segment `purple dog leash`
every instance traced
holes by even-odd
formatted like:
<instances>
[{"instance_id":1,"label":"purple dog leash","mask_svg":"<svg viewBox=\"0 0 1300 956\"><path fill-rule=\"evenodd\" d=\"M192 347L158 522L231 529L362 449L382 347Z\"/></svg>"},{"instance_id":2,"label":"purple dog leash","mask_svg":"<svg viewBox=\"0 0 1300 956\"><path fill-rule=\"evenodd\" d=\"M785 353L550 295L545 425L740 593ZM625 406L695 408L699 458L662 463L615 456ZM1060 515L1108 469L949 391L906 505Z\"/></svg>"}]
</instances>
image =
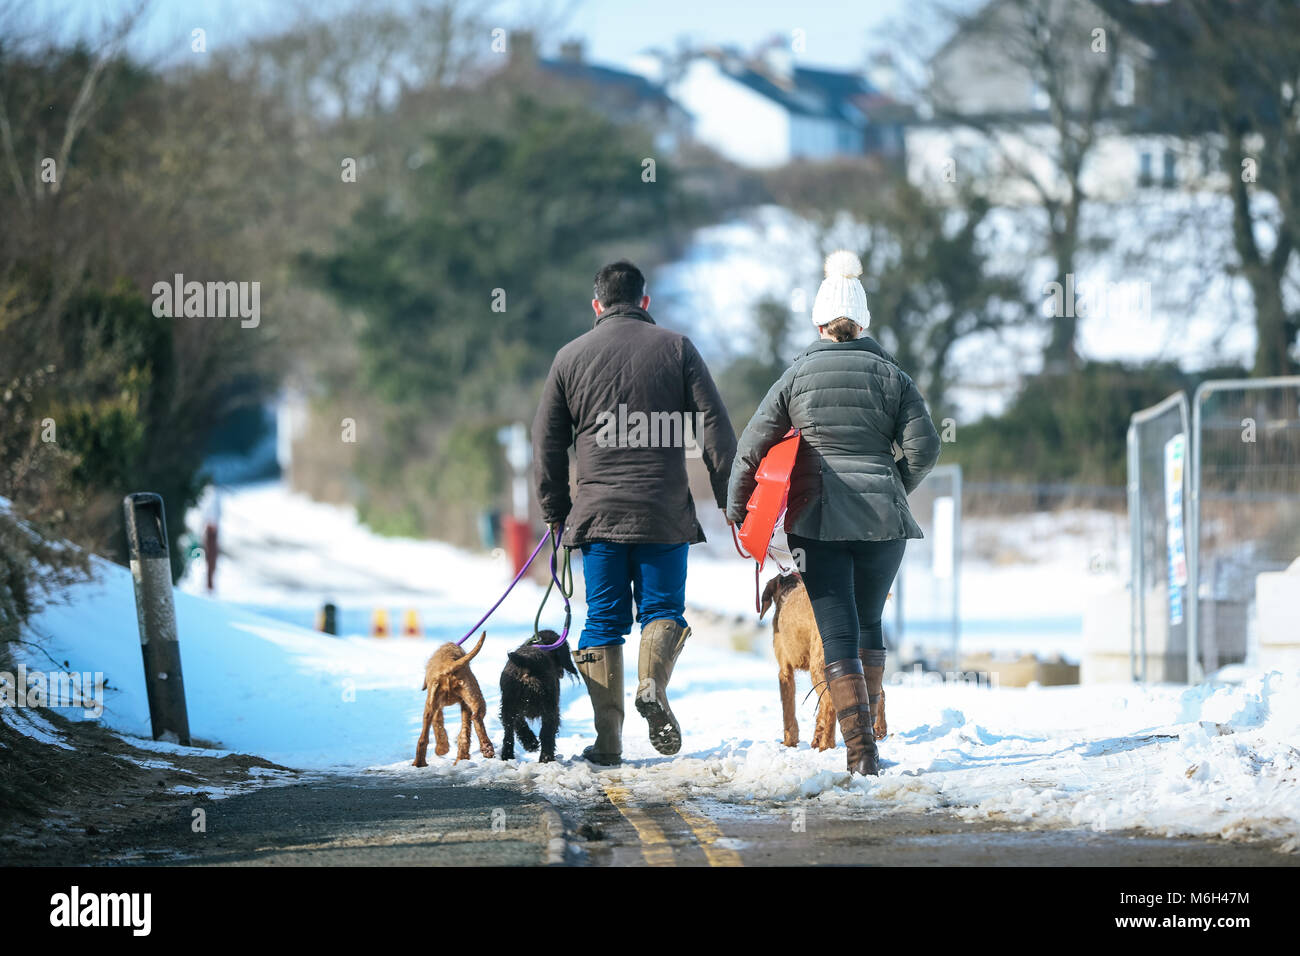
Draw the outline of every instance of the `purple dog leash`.
<instances>
[{"instance_id":1,"label":"purple dog leash","mask_svg":"<svg viewBox=\"0 0 1300 956\"><path fill-rule=\"evenodd\" d=\"M552 586L557 586L564 600L566 616L563 631L560 640L550 645L537 645L545 650L555 649L566 641L571 620L570 589L567 593L557 574L556 556L559 548L559 542L563 532L563 522L555 529L548 528L539 541L532 553L501 596L474 626L456 643L461 646L482 626L501 604L522 578L549 539L552 544L552 554L550 560L551 581L542 602L544 606ZM535 620L535 635L536 637L537 620ZM538 621L540 617L541 608L539 606ZM566 571L568 563L566 554Z\"/></svg>"},{"instance_id":2,"label":"purple dog leash","mask_svg":"<svg viewBox=\"0 0 1300 956\"><path fill-rule=\"evenodd\" d=\"M528 559L501 596L482 618L456 643L461 646L496 610L527 571L548 539L550 533L548 528L548 533L543 536Z\"/></svg>"},{"instance_id":3,"label":"purple dog leash","mask_svg":"<svg viewBox=\"0 0 1300 956\"><path fill-rule=\"evenodd\" d=\"M564 603L565 618L562 632L558 640L550 644L535 644L542 650L554 650L566 642L571 622L571 608L570 597L573 592L571 570L569 560L569 549L566 548L563 574L557 574L557 557L563 532L563 522L551 533L552 551L550 566L551 580L544 595L534 623L534 640L538 638L540 616L553 586L558 590ZM567 590L563 581L564 576L568 578L569 586Z\"/></svg>"}]
</instances>

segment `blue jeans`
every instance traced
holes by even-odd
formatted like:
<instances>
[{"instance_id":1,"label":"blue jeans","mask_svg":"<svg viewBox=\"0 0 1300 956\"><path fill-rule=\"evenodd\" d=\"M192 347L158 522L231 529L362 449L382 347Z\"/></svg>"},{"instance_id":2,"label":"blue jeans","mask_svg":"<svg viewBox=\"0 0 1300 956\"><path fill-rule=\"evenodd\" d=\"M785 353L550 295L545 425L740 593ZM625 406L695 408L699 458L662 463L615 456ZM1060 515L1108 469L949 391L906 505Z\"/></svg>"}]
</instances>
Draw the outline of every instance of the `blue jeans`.
<instances>
[{"instance_id":1,"label":"blue jeans","mask_svg":"<svg viewBox=\"0 0 1300 956\"><path fill-rule=\"evenodd\" d=\"M636 605L636 620L642 627L656 619L671 618L685 628L684 604L689 544L589 542L581 547L586 594L586 620L578 643L579 648L623 644L633 625L633 601Z\"/></svg>"}]
</instances>

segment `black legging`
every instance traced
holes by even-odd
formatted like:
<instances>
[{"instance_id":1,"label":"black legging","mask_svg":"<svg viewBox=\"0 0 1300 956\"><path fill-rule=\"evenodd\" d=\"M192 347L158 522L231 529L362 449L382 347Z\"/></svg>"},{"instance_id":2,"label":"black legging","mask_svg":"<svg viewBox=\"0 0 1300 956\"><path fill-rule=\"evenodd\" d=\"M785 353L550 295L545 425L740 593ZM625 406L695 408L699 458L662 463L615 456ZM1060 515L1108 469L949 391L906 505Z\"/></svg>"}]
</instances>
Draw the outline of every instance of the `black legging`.
<instances>
[{"instance_id":1,"label":"black legging","mask_svg":"<svg viewBox=\"0 0 1300 956\"><path fill-rule=\"evenodd\" d=\"M787 534L791 548L802 550L802 574L821 636L826 662L857 657L859 649L884 649L881 617L886 599L903 557L907 539L876 541L825 541Z\"/></svg>"}]
</instances>

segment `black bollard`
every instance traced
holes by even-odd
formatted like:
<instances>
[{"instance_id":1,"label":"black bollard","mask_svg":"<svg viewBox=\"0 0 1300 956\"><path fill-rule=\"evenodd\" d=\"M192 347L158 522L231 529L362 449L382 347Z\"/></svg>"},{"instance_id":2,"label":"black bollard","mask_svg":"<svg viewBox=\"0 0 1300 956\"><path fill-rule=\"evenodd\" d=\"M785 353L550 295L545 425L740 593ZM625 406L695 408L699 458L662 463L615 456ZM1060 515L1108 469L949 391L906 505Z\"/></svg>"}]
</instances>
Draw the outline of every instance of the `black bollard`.
<instances>
[{"instance_id":1,"label":"black bollard","mask_svg":"<svg viewBox=\"0 0 1300 956\"><path fill-rule=\"evenodd\" d=\"M337 606L332 602L328 602L323 605L318 618L318 630L324 633L337 636L338 632L337 625Z\"/></svg>"},{"instance_id":2,"label":"black bollard","mask_svg":"<svg viewBox=\"0 0 1300 956\"><path fill-rule=\"evenodd\" d=\"M163 501L156 493L136 493L126 496L123 503L129 556L135 596L153 738L166 740L186 746L191 745L178 641Z\"/></svg>"}]
</instances>

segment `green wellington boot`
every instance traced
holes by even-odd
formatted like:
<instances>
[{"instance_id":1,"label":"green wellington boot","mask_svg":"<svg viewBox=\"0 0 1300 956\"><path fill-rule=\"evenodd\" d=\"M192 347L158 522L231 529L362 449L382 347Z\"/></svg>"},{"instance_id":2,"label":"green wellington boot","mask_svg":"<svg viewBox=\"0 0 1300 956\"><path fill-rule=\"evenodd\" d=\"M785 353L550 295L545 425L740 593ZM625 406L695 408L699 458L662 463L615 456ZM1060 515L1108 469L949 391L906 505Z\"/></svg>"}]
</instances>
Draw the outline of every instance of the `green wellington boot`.
<instances>
[{"instance_id":1,"label":"green wellington boot","mask_svg":"<svg viewBox=\"0 0 1300 956\"><path fill-rule=\"evenodd\" d=\"M670 756L678 753L681 747L681 729L669 706L666 691L674 666L691 631L670 619L655 619L642 628L638 665L637 711L648 721L650 742L659 753Z\"/></svg>"},{"instance_id":2,"label":"green wellington boot","mask_svg":"<svg viewBox=\"0 0 1300 956\"><path fill-rule=\"evenodd\" d=\"M602 766L617 766L621 764L621 736L624 714L623 645L609 645L578 650L573 658L585 681L593 711L596 734L595 744L584 749L582 755L584 759Z\"/></svg>"}]
</instances>

